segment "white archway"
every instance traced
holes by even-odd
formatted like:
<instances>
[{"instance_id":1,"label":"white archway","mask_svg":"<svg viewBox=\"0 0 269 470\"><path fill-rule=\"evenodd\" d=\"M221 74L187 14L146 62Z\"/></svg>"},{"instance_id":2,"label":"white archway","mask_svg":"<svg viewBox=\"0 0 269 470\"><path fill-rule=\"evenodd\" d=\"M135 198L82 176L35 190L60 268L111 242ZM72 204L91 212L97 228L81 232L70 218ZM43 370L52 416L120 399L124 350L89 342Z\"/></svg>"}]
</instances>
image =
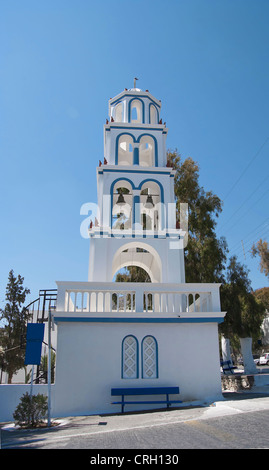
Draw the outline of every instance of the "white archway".
<instances>
[{"instance_id":1,"label":"white archway","mask_svg":"<svg viewBox=\"0 0 269 470\"><path fill-rule=\"evenodd\" d=\"M129 266L138 266L142 268L147 272L150 277L152 282L156 282L158 283L162 282L162 265L160 257L157 251L153 247L146 243L137 241L127 243L120 247L115 254L112 263L112 267L111 280L114 276L121 268Z\"/></svg>"}]
</instances>

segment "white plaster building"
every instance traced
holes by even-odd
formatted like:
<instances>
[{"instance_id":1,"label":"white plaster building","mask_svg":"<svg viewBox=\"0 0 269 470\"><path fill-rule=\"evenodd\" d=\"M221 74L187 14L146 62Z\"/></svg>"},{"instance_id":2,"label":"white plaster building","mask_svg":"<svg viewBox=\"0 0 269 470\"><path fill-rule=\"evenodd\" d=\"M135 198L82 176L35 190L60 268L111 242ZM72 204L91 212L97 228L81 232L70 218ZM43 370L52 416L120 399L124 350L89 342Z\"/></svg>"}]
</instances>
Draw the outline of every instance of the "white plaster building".
<instances>
[{"instance_id":1,"label":"white plaster building","mask_svg":"<svg viewBox=\"0 0 269 470\"><path fill-rule=\"evenodd\" d=\"M176 227L176 215L174 201L174 169L167 167L166 152L167 127L160 118L161 103L147 91L143 92L135 86L131 90L125 90L109 101L109 119L104 127L104 163L100 162L97 172L99 214L90 226L90 257L88 282L58 282L57 308L54 314L54 321L57 325L57 344L56 377L53 395L53 415L62 416L120 411L119 406L111 404L111 387L180 386L180 396L174 397L186 401L201 400L206 401L221 395L221 383L218 338L218 323L222 322L225 314L220 311L219 284L185 284L185 277L183 244L184 232ZM126 266L141 266L151 278L151 283L113 283L116 272ZM129 405L129 410L144 409L146 405Z\"/></svg>"}]
</instances>

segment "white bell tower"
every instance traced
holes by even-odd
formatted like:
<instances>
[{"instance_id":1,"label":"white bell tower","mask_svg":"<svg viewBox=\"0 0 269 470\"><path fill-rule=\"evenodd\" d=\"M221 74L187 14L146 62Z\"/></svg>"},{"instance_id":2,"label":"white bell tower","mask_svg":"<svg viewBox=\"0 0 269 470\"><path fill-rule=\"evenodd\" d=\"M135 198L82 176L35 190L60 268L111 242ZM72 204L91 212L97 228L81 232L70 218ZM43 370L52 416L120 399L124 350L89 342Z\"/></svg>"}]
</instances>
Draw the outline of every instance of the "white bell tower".
<instances>
[{"instance_id":1,"label":"white bell tower","mask_svg":"<svg viewBox=\"0 0 269 470\"><path fill-rule=\"evenodd\" d=\"M220 309L219 284L185 283L183 243L185 232L176 227L176 213L174 201L174 181L175 171L167 165L166 150L167 128L160 115L162 103L148 92L137 88L135 79L133 89L125 90L109 101L109 118L104 127L104 156L97 169L98 206L99 214L94 214L89 230L90 242L89 281L57 281L57 303L53 318L57 331L56 375L53 399L53 412L56 417L117 412L119 403L110 401L115 391L137 388L159 394L162 387L180 388L180 401L207 400L221 396L221 387L218 328L225 315ZM148 272L151 282L113 282L118 271L127 266L139 266ZM142 400L128 402L131 409L151 409L164 401L149 400L148 395ZM177 403L178 395L171 398Z\"/></svg>"},{"instance_id":2,"label":"white bell tower","mask_svg":"<svg viewBox=\"0 0 269 470\"><path fill-rule=\"evenodd\" d=\"M109 116L104 127L104 159L99 161L97 172L98 201L99 215L92 221L89 232L90 244L89 281L111 282L118 271L125 266L139 266L146 270L153 282L185 283L183 244L184 233L176 227L176 214L174 200L174 169L167 166L166 147L167 128L160 117L161 101L155 98L148 90L144 91L136 87L136 79L134 79L134 89L126 89L109 101Z\"/></svg>"}]
</instances>

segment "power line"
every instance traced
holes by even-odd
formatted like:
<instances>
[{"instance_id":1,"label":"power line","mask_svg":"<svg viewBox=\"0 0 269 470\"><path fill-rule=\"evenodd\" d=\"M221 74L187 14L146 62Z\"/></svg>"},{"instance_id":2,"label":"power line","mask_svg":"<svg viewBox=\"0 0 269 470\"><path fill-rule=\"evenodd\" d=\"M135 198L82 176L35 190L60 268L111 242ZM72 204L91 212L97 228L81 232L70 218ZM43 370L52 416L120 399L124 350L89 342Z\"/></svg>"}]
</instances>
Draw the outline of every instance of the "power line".
<instances>
[{"instance_id":1,"label":"power line","mask_svg":"<svg viewBox=\"0 0 269 470\"><path fill-rule=\"evenodd\" d=\"M245 236L245 241L247 237L248 238L254 233L258 230L259 230L262 225L266 224L267 221L269 221L269 217L268 216L265 220L252 230ZM234 247L241 242L236 242L236 244L232 246ZM264 226L265 227L260 230L262 230L267 227L268 224Z\"/></svg>"},{"instance_id":2,"label":"power line","mask_svg":"<svg viewBox=\"0 0 269 470\"><path fill-rule=\"evenodd\" d=\"M266 239L268 235L268 229L267 231L260 235L257 235L247 242L244 242L244 240L242 240L241 241L241 245L243 241L245 252L246 252L250 251L253 244L256 244L259 239L264 238ZM239 241L237 245L234 249L229 249L230 253L237 252L240 250L240 242Z\"/></svg>"},{"instance_id":3,"label":"power line","mask_svg":"<svg viewBox=\"0 0 269 470\"><path fill-rule=\"evenodd\" d=\"M261 236L255 236L257 237L253 240L251 240L245 244L242 244L243 239L241 242L243 248L243 252L239 251L239 247L240 249L239 245L238 248L232 250L228 250L232 253L237 255L238 256L244 256L245 259L250 257L251 251L251 246L256 243L259 239L264 237L265 233ZM267 232L269 233L267 228Z\"/></svg>"},{"instance_id":4,"label":"power line","mask_svg":"<svg viewBox=\"0 0 269 470\"><path fill-rule=\"evenodd\" d=\"M223 225L221 225L220 229L226 225L232 218L243 206L257 191L261 186L269 177L269 175L267 175L267 176L257 187L251 194L241 205L232 215Z\"/></svg>"},{"instance_id":5,"label":"power line","mask_svg":"<svg viewBox=\"0 0 269 470\"><path fill-rule=\"evenodd\" d=\"M254 206L269 192L269 187L262 195L253 205L249 207L247 211L241 216L243 217L238 218L236 222L233 223L233 227L243 218L247 215L249 214L249 209L250 209Z\"/></svg>"},{"instance_id":6,"label":"power line","mask_svg":"<svg viewBox=\"0 0 269 470\"><path fill-rule=\"evenodd\" d=\"M224 202L230 194L238 183L243 176L246 172L255 159L257 158L261 151L268 141L269 139L269 137L267 137L267 139L265 141L253 157L249 163L243 171L232 187L226 195L223 200Z\"/></svg>"},{"instance_id":7,"label":"power line","mask_svg":"<svg viewBox=\"0 0 269 470\"><path fill-rule=\"evenodd\" d=\"M259 225L253 230L247 234L244 238L244 242L247 243L247 241L249 238L253 238L252 239L256 236L252 234L255 234L260 229L259 236L263 233L264 229L266 232L268 229L268 224L266 225L261 229L260 228L263 224L269 220L269 216L266 220ZM240 241L239 241L232 245L232 249L236 249L236 248L240 243Z\"/></svg>"}]
</instances>

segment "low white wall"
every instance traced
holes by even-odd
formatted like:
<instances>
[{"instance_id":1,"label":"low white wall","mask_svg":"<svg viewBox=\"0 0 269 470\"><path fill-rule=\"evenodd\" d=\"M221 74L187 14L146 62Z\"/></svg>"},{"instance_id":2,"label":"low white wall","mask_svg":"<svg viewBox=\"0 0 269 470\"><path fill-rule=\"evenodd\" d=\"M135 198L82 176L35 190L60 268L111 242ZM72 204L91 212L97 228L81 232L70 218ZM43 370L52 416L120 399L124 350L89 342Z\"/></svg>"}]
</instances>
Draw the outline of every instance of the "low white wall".
<instances>
[{"instance_id":1,"label":"low white wall","mask_svg":"<svg viewBox=\"0 0 269 470\"><path fill-rule=\"evenodd\" d=\"M16 408L20 401L20 399L26 392L30 393L30 384L0 384L0 422L5 422L14 421L13 414ZM48 388L47 384L33 384L33 395L37 395L39 393L47 396ZM51 388L52 400L52 404L53 406L54 388L54 384Z\"/></svg>"},{"instance_id":2,"label":"low white wall","mask_svg":"<svg viewBox=\"0 0 269 470\"><path fill-rule=\"evenodd\" d=\"M212 323L196 324L138 324L108 323L99 324L95 323L71 323L58 323L58 345L57 354L54 410L58 417L81 415L120 412L120 405L111 405L111 401L118 401L116 397L111 397L111 387L180 386L180 396L172 397L184 401L206 400L210 397L221 397L221 381L219 359L217 324ZM159 379L143 379L140 374L138 379L121 379L121 362L122 340L128 334L135 335L139 343L139 356L141 360L141 341L147 335L153 335L158 343ZM125 410L145 409L145 404L138 407L133 405Z\"/></svg>"}]
</instances>

